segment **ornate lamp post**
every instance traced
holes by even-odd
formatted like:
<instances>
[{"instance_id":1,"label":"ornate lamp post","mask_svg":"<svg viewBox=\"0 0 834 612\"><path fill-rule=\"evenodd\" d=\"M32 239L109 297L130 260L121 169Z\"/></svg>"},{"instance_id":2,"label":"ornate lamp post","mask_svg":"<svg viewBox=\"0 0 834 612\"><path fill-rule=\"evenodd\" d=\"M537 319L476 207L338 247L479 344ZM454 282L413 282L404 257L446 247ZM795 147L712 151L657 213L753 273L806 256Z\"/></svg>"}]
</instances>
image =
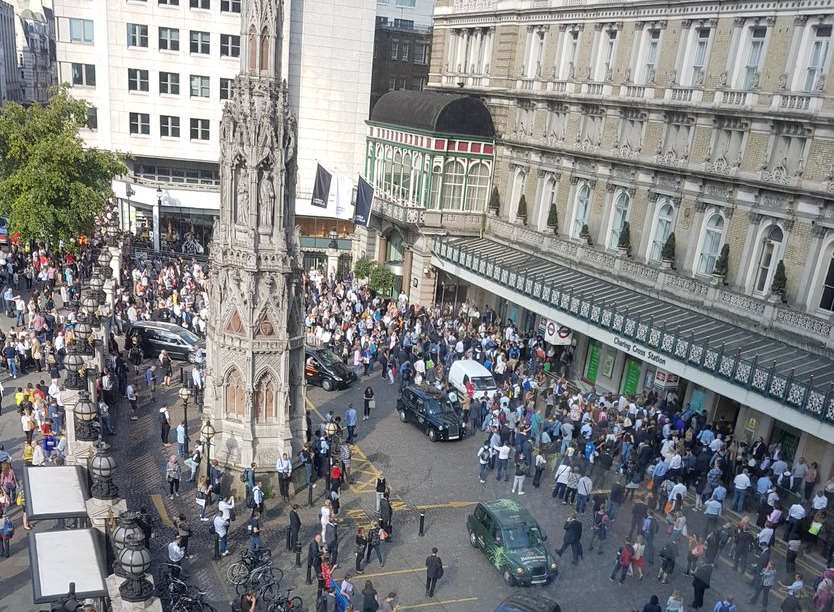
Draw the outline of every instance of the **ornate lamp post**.
<instances>
[{"instance_id":1,"label":"ornate lamp post","mask_svg":"<svg viewBox=\"0 0 834 612\"><path fill-rule=\"evenodd\" d=\"M97 303L101 303L103 300L103 291L104 281L101 275L97 274L92 277L89 282L89 285L92 291L92 295L97 302Z\"/></svg>"},{"instance_id":2,"label":"ornate lamp post","mask_svg":"<svg viewBox=\"0 0 834 612\"><path fill-rule=\"evenodd\" d=\"M327 248L334 249L338 249L338 241L337 243L338 234L335 229L331 229L328 234L330 241Z\"/></svg>"},{"instance_id":3,"label":"ornate lamp post","mask_svg":"<svg viewBox=\"0 0 834 612\"><path fill-rule=\"evenodd\" d=\"M119 588L122 599L128 602L144 602L153 595L153 585L144 577L151 565L151 558L150 553L144 545L144 538L131 534L126 537L125 546L119 554L118 561L124 571L127 575L127 579Z\"/></svg>"},{"instance_id":4,"label":"ornate lamp post","mask_svg":"<svg viewBox=\"0 0 834 612\"><path fill-rule=\"evenodd\" d=\"M74 408L76 439L82 441L94 441L98 439L98 434L93 425L97 414L96 408L90 398L89 393L84 389L79 392L79 399Z\"/></svg>"},{"instance_id":5,"label":"ornate lamp post","mask_svg":"<svg viewBox=\"0 0 834 612\"><path fill-rule=\"evenodd\" d=\"M118 488L113 482L113 473L117 465L115 460L112 455L109 444L104 443L100 437L96 445L96 452L90 461L90 470L92 477L92 481L91 491L94 498L105 500L110 500L118 498Z\"/></svg>"},{"instance_id":6,"label":"ornate lamp post","mask_svg":"<svg viewBox=\"0 0 834 612\"><path fill-rule=\"evenodd\" d=\"M94 322L96 317L96 313L98 308L98 300L94 290L85 295L81 301L81 305L85 310L89 319Z\"/></svg>"},{"instance_id":7,"label":"ornate lamp post","mask_svg":"<svg viewBox=\"0 0 834 612\"><path fill-rule=\"evenodd\" d=\"M74 332L79 341L80 347L80 351L82 355L91 354L89 340L92 334L92 328L88 322L86 316L79 316L79 322L75 325Z\"/></svg>"},{"instance_id":8,"label":"ornate lamp post","mask_svg":"<svg viewBox=\"0 0 834 612\"><path fill-rule=\"evenodd\" d=\"M211 425L210 418L206 418L201 427L200 433L206 456L206 477L208 480L211 460L210 454L211 446L211 442L216 433L216 429Z\"/></svg>"},{"instance_id":9,"label":"ornate lamp post","mask_svg":"<svg viewBox=\"0 0 834 612\"><path fill-rule=\"evenodd\" d=\"M64 364L67 370L67 377L65 383L67 388L73 390L80 390L85 388L85 382L79 374L84 362L83 358L79 353L76 344L74 343L68 346L66 355L64 360Z\"/></svg>"},{"instance_id":10,"label":"ornate lamp post","mask_svg":"<svg viewBox=\"0 0 834 612\"><path fill-rule=\"evenodd\" d=\"M189 441L188 434L188 408L189 400L192 394L190 389L186 387L181 387L178 393L183 405L183 418L185 425L185 452L188 453L188 445Z\"/></svg>"},{"instance_id":11,"label":"ornate lamp post","mask_svg":"<svg viewBox=\"0 0 834 612\"><path fill-rule=\"evenodd\" d=\"M113 531L112 538L113 555L115 559L113 568L116 575L127 578L128 575L119 562L119 559L122 551L126 546L127 539L132 536L138 536L144 540L144 533L138 523L140 513L133 511L126 511L121 513L118 518L118 527Z\"/></svg>"},{"instance_id":12,"label":"ornate lamp post","mask_svg":"<svg viewBox=\"0 0 834 612\"><path fill-rule=\"evenodd\" d=\"M110 270L110 265L111 257L108 251L106 246L102 246L97 258L97 262L100 268L100 272L104 272L104 278L108 278L110 276L106 273ZM105 229L105 236L109 236L109 233Z\"/></svg>"}]
</instances>

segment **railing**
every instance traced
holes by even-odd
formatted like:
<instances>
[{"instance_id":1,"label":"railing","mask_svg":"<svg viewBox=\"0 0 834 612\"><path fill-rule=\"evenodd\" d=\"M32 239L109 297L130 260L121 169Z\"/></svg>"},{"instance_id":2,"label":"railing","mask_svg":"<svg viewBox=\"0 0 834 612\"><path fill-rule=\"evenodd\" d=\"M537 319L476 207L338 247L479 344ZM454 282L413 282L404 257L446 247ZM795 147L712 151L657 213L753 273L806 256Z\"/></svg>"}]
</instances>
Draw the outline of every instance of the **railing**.
<instances>
[{"instance_id":1,"label":"railing","mask_svg":"<svg viewBox=\"0 0 834 612\"><path fill-rule=\"evenodd\" d=\"M652 319L644 320L618 308L617 304L589 298L575 293L573 288L560 286L550 283L541 276L531 276L504 267L501 262L455 246L442 238L434 238L433 251L435 256L468 269L545 305L647 346L654 351L747 389L763 397L774 400L828 424L834 424L834 402L831 385L824 389L815 387L812 378L807 385L794 380L794 369L787 373L777 370L775 359L770 365L758 363L758 359L745 360L740 357L740 352L726 355L724 346L697 342L693 333L686 334L679 329L671 330L655 325Z\"/></svg>"},{"instance_id":2,"label":"railing","mask_svg":"<svg viewBox=\"0 0 834 612\"><path fill-rule=\"evenodd\" d=\"M721 90L719 99L721 104L736 106L744 106L748 105L748 96L749 92L741 90Z\"/></svg>"},{"instance_id":3,"label":"railing","mask_svg":"<svg viewBox=\"0 0 834 612\"><path fill-rule=\"evenodd\" d=\"M559 80L552 82L552 92L562 94L567 93L567 88L568 82Z\"/></svg>"},{"instance_id":4,"label":"railing","mask_svg":"<svg viewBox=\"0 0 834 612\"><path fill-rule=\"evenodd\" d=\"M778 108L782 110L799 111L809 111L818 110L814 108L814 97L810 95L796 94L781 94L774 97L778 98Z\"/></svg>"},{"instance_id":5,"label":"railing","mask_svg":"<svg viewBox=\"0 0 834 612\"><path fill-rule=\"evenodd\" d=\"M586 83L586 93L589 95L602 96L604 92L604 83Z\"/></svg>"},{"instance_id":6,"label":"railing","mask_svg":"<svg viewBox=\"0 0 834 612\"><path fill-rule=\"evenodd\" d=\"M669 99L674 102L692 102L694 97L695 89L691 88L676 88L678 87L670 89Z\"/></svg>"},{"instance_id":7,"label":"railing","mask_svg":"<svg viewBox=\"0 0 834 612\"><path fill-rule=\"evenodd\" d=\"M641 98L645 97L645 91L647 87L643 86L632 85L622 86L621 91L625 97L634 98Z\"/></svg>"}]
</instances>

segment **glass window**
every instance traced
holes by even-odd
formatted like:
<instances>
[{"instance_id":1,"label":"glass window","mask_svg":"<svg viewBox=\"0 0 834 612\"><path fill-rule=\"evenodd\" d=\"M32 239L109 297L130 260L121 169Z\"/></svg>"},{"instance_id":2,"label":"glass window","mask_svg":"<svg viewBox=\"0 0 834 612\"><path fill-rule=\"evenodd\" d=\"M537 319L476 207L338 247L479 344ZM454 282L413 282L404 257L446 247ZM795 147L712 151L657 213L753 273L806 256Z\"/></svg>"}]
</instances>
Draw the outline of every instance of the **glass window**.
<instances>
[{"instance_id":1,"label":"glass window","mask_svg":"<svg viewBox=\"0 0 834 612\"><path fill-rule=\"evenodd\" d=\"M190 121L190 138L193 140L197 140L208 141L210 138L209 119L198 119L192 118Z\"/></svg>"},{"instance_id":2,"label":"glass window","mask_svg":"<svg viewBox=\"0 0 834 612\"><path fill-rule=\"evenodd\" d=\"M226 78L220 78L220 99L225 100L230 99L232 94L232 86L233 80Z\"/></svg>"},{"instance_id":3,"label":"glass window","mask_svg":"<svg viewBox=\"0 0 834 612\"><path fill-rule=\"evenodd\" d=\"M161 94L179 95L180 91L179 73L163 72L159 72L159 90Z\"/></svg>"},{"instance_id":4,"label":"glass window","mask_svg":"<svg viewBox=\"0 0 834 612\"><path fill-rule=\"evenodd\" d=\"M397 40L392 40L391 43L391 59L393 60L397 60L399 55L399 41Z\"/></svg>"},{"instance_id":5,"label":"glass window","mask_svg":"<svg viewBox=\"0 0 834 612\"><path fill-rule=\"evenodd\" d=\"M69 25L70 41L90 44L94 44L94 22L90 20L73 18L69 18Z\"/></svg>"},{"instance_id":6,"label":"glass window","mask_svg":"<svg viewBox=\"0 0 834 612\"><path fill-rule=\"evenodd\" d=\"M233 419L242 420L245 415L245 391L241 375L237 369L233 369L227 378L225 390L225 412L227 417ZM235 311L235 316L239 317Z\"/></svg>"},{"instance_id":7,"label":"glass window","mask_svg":"<svg viewBox=\"0 0 834 612\"><path fill-rule=\"evenodd\" d=\"M772 225L765 233L761 247L756 273L756 278L754 288L755 293L769 295L772 282L780 255L780 251L783 238L783 233L780 227L776 225Z\"/></svg>"},{"instance_id":8,"label":"glass window","mask_svg":"<svg viewBox=\"0 0 834 612\"><path fill-rule=\"evenodd\" d=\"M829 311L834 311L834 256L829 261L825 278L823 282L823 290L819 306L822 309Z\"/></svg>"},{"instance_id":9,"label":"glass window","mask_svg":"<svg viewBox=\"0 0 834 612\"><path fill-rule=\"evenodd\" d=\"M221 34L220 39L220 51L221 57L231 57L238 58L240 55L240 36L237 35Z\"/></svg>"},{"instance_id":10,"label":"glass window","mask_svg":"<svg viewBox=\"0 0 834 612\"><path fill-rule=\"evenodd\" d=\"M190 53L210 55L210 32L196 31L191 30L190 33Z\"/></svg>"},{"instance_id":11,"label":"glass window","mask_svg":"<svg viewBox=\"0 0 834 612\"><path fill-rule=\"evenodd\" d=\"M609 241L609 248L614 249L618 247L619 237L624 225L628 220L630 204L630 198L625 191L620 191L616 197Z\"/></svg>"},{"instance_id":12,"label":"glass window","mask_svg":"<svg viewBox=\"0 0 834 612\"><path fill-rule=\"evenodd\" d=\"M158 4L162 6L179 6L179 0L158 0Z\"/></svg>"},{"instance_id":13,"label":"glass window","mask_svg":"<svg viewBox=\"0 0 834 612\"><path fill-rule=\"evenodd\" d=\"M759 68L761 62L767 30L766 27L757 26L751 29L750 34L750 43L747 55L747 61L744 70L744 81L743 85L745 90L750 90L758 80Z\"/></svg>"},{"instance_id":14,"label":"glass window","mask_svg":"<svg viewBox=\"0 0 834 612\"><path fill-rule=\"evenodd\" d=\"M700 85L704 82L705 66L710 34L710 29L706 28L702 28L697 31L697 36L695 42L692 65L692 73L690 85Z\"/></svg>"},{"instance_id":15,"label":"glass window","mask_svg":"<svg viewBox=\"0 0 834 612\"><path fill-rule=\"evenodd\" d=\"M463 198L463 188L465 169L463 162L454 160L446 161L444 169L443 180L443 187L441 199L441 209L452 209L456 210L462 208Z\"/></svg>"},{"instance_id":16,"label":"glass window","mask_svg":"<svg viewBox=\"0 0 834 612\"><path fill-rule=\"evenodd\" d=\"M190 93L191 97L199 97L210 98L210 78L207 76L195 75L191 75L190 80Z\"/></svg>"},{"instance_id":17,"label":"glass window","mask_svg":"<svg viewBox=\"0 0 834 612\"><path fill-rule=\"evenodd\" d=\"M813 91L817 85L821 76L825 74L830 49L830 45L832 26L816 26L810 49L807 64L804 91L809 92Z\"/></svg>"},{"instance_id":18,"label":"glass window","mask_svg":"<svg viewBox=\"0 0 834 612\"><path fill-rule=\"evenodd\" d=\"M210 10L210 0L190 0L190 8L195 9Z\"/></svg>"},{"instance_id":19,"label":"glass window","mask_svg":"<svg viewBox=\"0 0 834 612\"><path fill-rule=\"evenodd\" d=\"M128 90L135 92L149 92L149 73L147 70L128 68Z\"/></svg>"},{"instance_id":20,"label":"glass window","mask_svg":"<svg viewBox=\"0 0 834 612\"><path fill-rule=\"evenodd\" d=\"M241 13L241 0L221 0L220 6L222 12Z\"/></svg>"},{"instance_id":21,"label":"glass window","mask_svg":"<svg viewBox=\"0 0 834 612\"><path fill-rule=\"evenodd\" d=\"M657 219L649 257L650 261L660 261L663 247L672 232L673 224L674 209L671 203L664 201L659 207L657 215Z\"/></svg>"},{"instance_id":22,"label":"glass window","mask_svg":"<svg viewBox=\"0 0 834 612\"><path fill-rule=\"evenodd\" d=\"M648 39L644 62L642 68L642 82L647 83L654 80L656 71L657 56L660 36L660 30L652 30L648 32Z\"/></svg>"},{"instance_id":23,"label":"glass window","mask_svg":"<svg viewBox=\"0 0 834 612\"><path fill-rule=\"evenodd\" d=\"M164 137L179 138L180 136L180 118L176 116L160 115L160 136Z\"/></svg>"},{"instance_id":24,"label":"glass window","mask_svg":"<svg viewBox=\"0 0 834 612\"><path fill-rule=\"evenodd\" d=\"M148 26L143 24L139 24L127 23L127 47L133 47L148 48Z\"/></svg>"},{"instance_id":25,"label":"glass window","mask_svg":"<svg viewBox=\"0 0 834 612\"><path fill-rule=\"evenodd\" d=\"M87 108L87 114L86 127L91 130L97 130L97 108L92 106Z\"/></svg>"},{"instance_id":26,"label":"glass window","mask_svg":"<svg viewBox=\"0 0 834 612\"><path fill-rule=\"evenodd\" d=\"M429 201L426 206L427 209L434 209L438 208L438 202L442 181L442 166L439 162L432 165L432 173L431 175L432 179Z\"/></svg>"},{"instance_id":27,"label":"glass window","mask_svg":"<svg viewBox=\"0 0 834 612\"><path fill-rule=\"evenodd\" d=\"M483 211L486 206L489 190L490 173L487 164L479 162L472 165L469 170L467 178L466 197L464 206L464 210L478 212Z\"/></svg>"},{"instance_id":28,"label":"glass window","mask_svg":"<svg viewBox=\"0 0 834 612\"><path fill-rule=\"evenodd\" d=\"M277 419L275 396L275 386L271 378L267 376L258 383L255 392L255 400L256 422L268 422Z\"/></svg>"},{"instance_id":29,"label":"glass window","mask_svg":"<svg viewBox=\"0 0 834 612\"><path fill-rule=\"evenodd\" d=\"M95 65L93 64L71 63L72 81L72 86L80 86L95 87L96 83L96 78Z\"/></svg>"},{"instance_id":30,"label":"glass window","mask_svg":"<svg viewBox=\"0 0 834 612\"><path fill-rule=\"evenodd\" d=\"M179 30L175 28L159 27L159 49L162 50L177 51L180 49Z\"/></svg>"},{"instance_id":31,"label":"glass window","mask_svg":"<svg viewBox=\"0 0 834 612\"><path fill-rule=\"evenodd\" d=\"M586 183L582 183L577 189L575 205L575 214L571 237L575 238L579 238L581 234L583 226L587 224L589 212L590 194L590 186Z\"/></svg>"},{"instance_id":32,"label":"glass window","mask_svg":"<svg viewBox=\"0 0 834 612\"><path fill-rule=\"evenodd\" d=\"M129 133L135 135L150 135L150 123L149 114L143 113L137 113L131 112L129 115Z\"/></svg>"},{"instance_id":33,"label":"glass window","mask_svg":"<svg viewBox=\"0 0 834 612\"><path fill-rule=\"evenodd\" d=\"M724 220L719 213L713 213L709 218L706 225L701 250L699 257L697 271L699 274L706 275L712 274L722 246L724 224Z\"/></svg>"}]
</instances>

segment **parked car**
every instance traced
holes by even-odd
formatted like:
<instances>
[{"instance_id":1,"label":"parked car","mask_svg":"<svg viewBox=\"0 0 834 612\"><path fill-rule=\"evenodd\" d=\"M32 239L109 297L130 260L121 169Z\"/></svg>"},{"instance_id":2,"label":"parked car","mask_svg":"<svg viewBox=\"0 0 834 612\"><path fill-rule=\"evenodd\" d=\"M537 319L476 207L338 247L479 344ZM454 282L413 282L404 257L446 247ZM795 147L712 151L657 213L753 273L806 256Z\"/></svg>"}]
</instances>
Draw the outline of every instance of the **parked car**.
<instances>
[{"instance_id":1,"label":"parked car","mask_svg":"<svg viewBox=\"0 0 834 612\"><path fill-rule=\"evenodd\" d=\"M462 424L461 418L444 394L432 387L421 385L408 385L402 392L397 402L397 409L402 423L412 421L424 430L431 441L435 442L439 440L455 440L461 438Z\"/></svg>"},{"instance_id":2,"label":"parked car","mask_svg":"<svg viewBox=\"0 0 834 612\"><path fill-rule=\"evenodd\" d=\"M497 393L497 386L492 374L478 361L469 359L470 360L456 360L451 366L449 370L448 379L449 383L461 394L466 394L465 381L469 380L472 384L474 388L474 392L473 399L480 399L484 397L491 399Z\"/></svg>"},{"instance_id":3,"label":"parked car","mask_svg":"<svg viewBox=\"0 0 834 612\"><path fill-rule=\"evenodd\" d=\"M326 391L347 387L358 377L330 348L321 348L305 347L305 377L309 384L321 386Z\"/></svg>"},{"instance_id":4,"label":"parked car","mask_svg":"<svg viewBox=\"0 0 834 612\"><path fill-rule=\"evenodd\" d=\"M9 227L8 218L6 217L0 216L0 246L7 246L10 244Z\"/></svg>"},{"instance_id":5,"label":"parked car","mask_svg":"<svg viewBox=\"0 0 834 612\"><path fill-rule=\"evenodd\" d=\"M137 321L131 325L127 331L127 337L137 339L146 357L158 356L162 350L166 350L170 358L178 360L186 360L193 363L201 361L201 354L205 349L205 342L192 332L174 323L155 321Z\"/></svg>"},{"instance_id":6,"label":"parked car","mask_svg":"<svg viewBox=\"0 0 834 612\"><path fill-rule=\"evenodd\" d=\"M529 593L516 593L501 602L496 608L494 612L561 612L561 607L557 602L549 598Z\"/></svg>"},{"instance_id":7,"label":"parked car","mask_svg":"<svg viewBox=\"0 0 834 612\"><path fill-rule=\"evenodd\" d=\"M467 520L467 529L471 545L485 554L492 565L497 568L508 586L547 584L558 574L558 564L545 548L546 536L528 510L513 499L498 499L479 503Z\"/></svg>"}]
</instances>

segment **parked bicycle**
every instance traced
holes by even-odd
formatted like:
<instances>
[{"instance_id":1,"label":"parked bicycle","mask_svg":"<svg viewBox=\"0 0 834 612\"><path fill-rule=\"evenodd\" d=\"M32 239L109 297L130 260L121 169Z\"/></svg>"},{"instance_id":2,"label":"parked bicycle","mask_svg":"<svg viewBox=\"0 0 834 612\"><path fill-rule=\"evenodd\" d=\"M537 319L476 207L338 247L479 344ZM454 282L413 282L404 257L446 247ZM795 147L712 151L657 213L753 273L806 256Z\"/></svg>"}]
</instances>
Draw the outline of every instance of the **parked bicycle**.
<instances>
[{"instance_id":1,"label":"parked bicycle","mask_svg":"<svg viewBox=\"0 0 834 612\"><path fill-rule=\"evenodd\" d=\"M246 592L252 592L257 594L259 600L268 601L274 601L279 597L278 588L283 577L283 571L270 565L261 566L253 570L244 582L236 585L236 591L239 596Z\"/></svg>"},{"instance_id":2,"label":"parked bicycle","mask_svg":"<svg viewBox=\"0 0 834 612\"><path fill-rule=\"evenodd\" d=\"M264 548L252 554L249 549L244 549L241 555L241 560L230 565L227 569L226 576L228 581L232 584L237 585L245 583L248 579L251 573L258 568L272 563L271 550Z\"/></svg>"},{"instance_id":3,"label":"parked bicycle","mask_svg":"<svg viewBox=\"0 0 834 612\"><path fill-rule=\"evenodd\" d=\"M202 591L196 591L196 594L182 594L173 601L171 608L171 612L217 612L219 611L203 599L207 593Z\"/></svg>"},{"instance_id":4,"label":"parked bicycle","mask_svg":"<svg viewBox=\"0 0 834 612\"><path fill-rule=\"evenodd\" d=\"M276 601L270 604L266 612L298 612L303 610L303 601L299 596L292 597L291 594L294 588L286 588L286 595L284 596L279 595Z\"/></svg>"}]
</instances>

